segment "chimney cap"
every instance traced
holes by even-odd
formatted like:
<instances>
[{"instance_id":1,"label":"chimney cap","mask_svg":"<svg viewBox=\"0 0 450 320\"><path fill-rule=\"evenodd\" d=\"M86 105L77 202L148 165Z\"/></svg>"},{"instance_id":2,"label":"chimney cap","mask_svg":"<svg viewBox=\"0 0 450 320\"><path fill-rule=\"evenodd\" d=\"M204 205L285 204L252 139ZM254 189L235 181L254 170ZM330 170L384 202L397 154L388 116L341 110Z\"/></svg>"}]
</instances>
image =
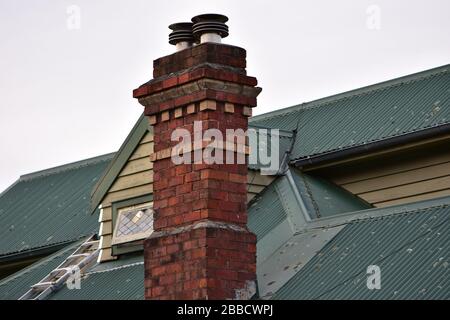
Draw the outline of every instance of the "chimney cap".
<instances>
[{"instance_id":1,"label":"chimney cap","mask_svg":"<svg viewBox=\"0 0 450 320\"><path fill-rule=\"evenodd\" d=\"M191 22L178 22L180 23L176 23L169 25L169 29L173 30L172 31L169 36L169 43L173 45L176 45L177 43L184 42L190 42L190 43L194 42L194 38L192 32L193 23Z\"/></svg>"},{"instance_id":2,"label":"chimney cap","mask_svg":"<svg viewBox=\"0 0 450 320\"><path fill-rule=\"evenodd\" d=\"M225 23L228 21L228 17L220 14L214 14L210 13L208 14L204 14L198 15L192 18L193 26L193 32L194 38L199 39L202 34L211 33L215 33L219 35L223 38L227 37L229 35L229 31L228 27Z\"/></svg>"}]
</instances>

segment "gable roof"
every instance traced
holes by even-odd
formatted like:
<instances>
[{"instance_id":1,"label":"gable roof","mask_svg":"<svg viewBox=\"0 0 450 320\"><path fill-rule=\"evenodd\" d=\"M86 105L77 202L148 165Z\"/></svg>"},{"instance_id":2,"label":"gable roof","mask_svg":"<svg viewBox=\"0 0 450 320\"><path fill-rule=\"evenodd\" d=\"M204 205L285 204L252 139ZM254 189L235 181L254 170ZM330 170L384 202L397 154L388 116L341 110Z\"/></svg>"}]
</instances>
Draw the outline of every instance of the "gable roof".
<instances>
[{"instance_id":1,"label":"gable roof","mask_svg":"<svg viewBox=\"0 0 450 320\"><path fill-rule=\"evenodd\" d=\"M112 158L113 154L98 157L22 176L18 181L0 196L0 233L2 237L0 244L0 260L13 258L21 254L28 253L41 249L69 243L94 232L98 228L97 216L91 216L89 209L90 191Z\"/></svg>"},{"instance_id":2,"label":"gable roof","mask_svg":"<svg viewBox=\"0 0 450 320\"><path fill-rule=\"evenodd\" d=\"M118 152L115 153L114 157L98 181L92 189L91 196L90 210L93 212L98 209L98 207L109 189L126 164L128 160L138 146L141 140L147 132L153 130L149 124L147 118L142 114L121 146Z\"/></svg>"},{"instance_id":3,"label":"gable roof","mask_svg":"<svg viewBox=\"0 0 450 320\"><path fill-rule=\"evenodd\" d=\"M382 141L393 143L402 138L398 143L413 139L417 134L421 138L435 134L450 133L450 64L440 67L336 95L254 117L249 120L252 125L260 125L266 127L290 130L298 129L291 159L299 165L307 164L317 158L336 153L342 153L359 147L358 152L362 151Z\"/></svg>"}]
</instances>

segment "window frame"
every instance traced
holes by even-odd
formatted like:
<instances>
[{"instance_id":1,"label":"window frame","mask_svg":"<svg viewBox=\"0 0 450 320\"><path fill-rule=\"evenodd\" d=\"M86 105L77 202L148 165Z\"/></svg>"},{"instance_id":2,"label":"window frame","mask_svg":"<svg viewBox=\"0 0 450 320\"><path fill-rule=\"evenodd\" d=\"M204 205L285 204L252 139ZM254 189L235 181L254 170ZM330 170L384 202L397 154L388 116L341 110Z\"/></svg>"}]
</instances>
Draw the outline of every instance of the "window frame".
<instances>
[{"instance_id":1,"label":"window frame","mask_svg":"<svg viewBox=\"0 0 450 320\"><path fill-rule=\"evenodd\" d=\"M128 207L135 206L145 205L149 203L153 204L153 194L149 194L151 195L146 195L128 199L115 202L112 203L112 241L111 245L112 249L112 255L117 256L122 254L134 252L143 250L143 245L144 239L131 240L128 242L113 244L115 236L116 227L118 216L120 210Z\"/></svg>"}]
</instances>

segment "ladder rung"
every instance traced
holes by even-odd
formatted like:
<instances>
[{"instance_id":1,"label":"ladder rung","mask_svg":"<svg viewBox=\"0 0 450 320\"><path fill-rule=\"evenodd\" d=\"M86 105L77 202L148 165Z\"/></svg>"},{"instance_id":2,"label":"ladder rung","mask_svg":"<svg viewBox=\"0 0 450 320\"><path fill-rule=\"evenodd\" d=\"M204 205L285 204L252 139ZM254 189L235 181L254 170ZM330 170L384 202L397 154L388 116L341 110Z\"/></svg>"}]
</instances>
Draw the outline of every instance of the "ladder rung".
<instances>
[{"instance_id":1,"label":"ladder rung","mask_svg":"<svg viewBox=\"0 0 450 320\"><path fill-rule=\"evenodd\" d=\"M56 284L56 282L40 282L42 283L38 283L34 285L32 285L32 289L33 288L35 289L44 287L46 288L48 287Z\"/></svg>"},{"instance_id":2,"label":"ladder rung","mask_svg":"<svg viewBox=\"0 0 450 320\"><path fill-rule=\"evenodd\" d=\"M82 257L87 257L91 255L91 253L80 253L78 254L74 254L69 256L67 259L72 259Z\"/></svg>"},{"instance_id":3,"label":"ladder rung","mask_svg":"<svg viewBox=\"0 0 450 320\"><path fill-rule=\"evenodd\" d=\"M72 255L68 256L57 268L53 270L40 282L31 286L30 290L20 297L19 300L30 300L43 299L66 280L73 267L77 266L82 268L89 264L99 250L99 240L90 240L94 237L92 237L77 248ZM78 259L83 258L79 261L73 261L74 264L70 264L69 260ZM45 281L51 279L55 281ZM89 246L93 246L93 248L89 248ZM57 273L64 273L60 275Z\"/></svg>"},{"instance_id":4,"label":"ladder rung","mask_svg":"<svg viewBox=\"0 0 450 320\"><path fill-rule=\"evenodd\" d=\"M68 268L62 268L54 269L54 270L50 272L50 274L59 273L64 271L67 272L71 271L73 269L70 267L66 267Z\"/></svg>"},{"instance_id":5,"label":"ladder rung","mask_svg":"<svg viewBox=\"0 0 450 320\"><path fill-rule=\"evenodd\" d=\"M93 241L89 241L82 244L81 247L86 247L86 246L98 244L100 242L97 240Z\"/></svg>"}]
</instances>

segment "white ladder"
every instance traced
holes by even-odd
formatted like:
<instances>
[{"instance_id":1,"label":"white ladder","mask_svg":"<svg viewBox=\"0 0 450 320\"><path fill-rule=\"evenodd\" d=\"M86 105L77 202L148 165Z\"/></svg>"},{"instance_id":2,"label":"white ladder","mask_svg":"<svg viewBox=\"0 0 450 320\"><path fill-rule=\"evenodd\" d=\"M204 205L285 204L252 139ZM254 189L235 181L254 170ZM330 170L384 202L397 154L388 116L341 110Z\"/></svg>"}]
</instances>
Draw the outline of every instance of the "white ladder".
<instances>
[{"instance_id":1,"label":"white ladder","mask_svg":"<svg viewBox=\"0 0 450 320\"><path fill-rule=\"evenodd\" d=\"M92 262L95 261L99 253L99 240L95 240L95 235L91 236L82 244L55 269L50 272L46 277L36 284L32 285L30 289L24 295L19 298L19 300L43 300L51 293L58 290L63 286L70 276L74 268L78 268L81 270L86 267Z\"/></svg>"}]
</instances>

